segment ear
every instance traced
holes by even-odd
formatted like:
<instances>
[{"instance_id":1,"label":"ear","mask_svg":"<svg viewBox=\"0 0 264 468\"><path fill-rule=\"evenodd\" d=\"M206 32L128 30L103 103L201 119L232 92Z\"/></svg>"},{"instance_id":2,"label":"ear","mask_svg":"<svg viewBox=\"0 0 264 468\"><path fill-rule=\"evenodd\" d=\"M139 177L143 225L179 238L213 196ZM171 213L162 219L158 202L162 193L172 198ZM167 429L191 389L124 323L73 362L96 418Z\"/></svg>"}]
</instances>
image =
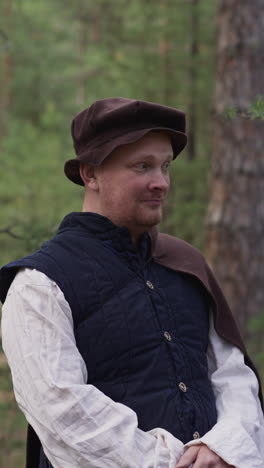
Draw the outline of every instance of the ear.
<instances>
[{"instance_id":1,"label":"ear","mask_svg":"<svg viewBox=\"0 0 264 468\"><path fill-rule=\"evenodd\" d=\"M84 163L80 163L80 175L82 179L85 186L97 191L98 189L98 183L95 172L95 166L88 165Z\"/></svg>"}]
</instances>

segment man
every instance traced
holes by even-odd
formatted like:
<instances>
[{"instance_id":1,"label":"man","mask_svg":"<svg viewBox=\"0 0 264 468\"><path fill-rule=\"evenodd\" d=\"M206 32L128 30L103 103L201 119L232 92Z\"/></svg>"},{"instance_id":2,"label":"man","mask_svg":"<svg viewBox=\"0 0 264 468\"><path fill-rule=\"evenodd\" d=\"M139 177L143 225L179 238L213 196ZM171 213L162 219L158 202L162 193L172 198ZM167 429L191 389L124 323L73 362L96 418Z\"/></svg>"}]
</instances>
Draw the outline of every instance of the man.
<instances>
[{"instance_id":1,"label":"man","mask_svg":"<svg viewBox=\"0 0 264 468\"><path fill-rule=\"evenodd\" d=\"M1 299L4 303L2 323L4 349L11 367L16 398L31 427L29 435L27 466L35 468L119 467L194 468L263 468L263 416L258 395L259 387L254 368L247 355L223 296L203 258L197 250L178 239L158 233L156 227L162 218L163 204L169 189L169 165L186 145L185 116L181 111L157 104L120 98L100 100L74 118L72 125L72 134L77 158L65 163L65 173L70 180L86 187L82 213L72 213L65 217L56 236L31 255L5 266L1 271ZM41 443L39 451L37 435Z\"/></svg>"}]
</instances>

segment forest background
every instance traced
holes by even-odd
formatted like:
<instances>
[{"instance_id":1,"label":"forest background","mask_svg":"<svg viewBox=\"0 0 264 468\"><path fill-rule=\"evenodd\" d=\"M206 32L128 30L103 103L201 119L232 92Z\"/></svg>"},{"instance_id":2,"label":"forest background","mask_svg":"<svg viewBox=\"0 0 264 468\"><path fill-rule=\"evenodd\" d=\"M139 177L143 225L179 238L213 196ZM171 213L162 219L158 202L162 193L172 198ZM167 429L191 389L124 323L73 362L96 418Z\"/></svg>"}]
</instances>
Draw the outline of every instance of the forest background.
<instances>
[{"instance_id":1,"label":"forest background","mask_svg":"<svg viewBox=\"0 0 264 468\"><path fill-rule=\"evenodd\" d=\"M68 181L63 173L64 160L74 157L69 125L74 115L97 99L118 96L159 102L186 111L189 145L171 167L171 191L166 208L166 215L160 229L184 239L201 249L214 268L211 227L218 196L214 195L212 180L216 174L214 158L224 158L220 151L215 130L217 91L217 80L225 75L217 63L217 48L218 40L216 24L225 1L209 0L112 0L81 1L59 0L1 0L0 7L0 153L1 169L0 192L0 265L31 252L55 233L62 218L69 212L81 210L83 190ZM10 375L4 355L0 351L0 466L18 467L24 464L25 434L26 423L14 400ZM263 309L258 306L257 314L253 313L240 325L263 378L264 366L262 337L264 328ZM230 126L233 120L261 120L263 116L262 99L257 89L254 97L242 110L229 103L221 111L225 126ZM231 272L225 291L228 296L228 287L237 277L235 268L229 268L228 256L231 260L230 243L225 242L222 269ZM263 164L263 139L259 155ZM260 5L263 1L256 0L249 3ZM258 293L259 301L263 306L263 296ZM257 278L262 275L257 266ZM213 230L214 243L218 239ZM229 5L240 3L230 0ZM252 122L246 126L250 132ZM262 223L258 233L264 229Z\"/></svg>"}]
</instances>

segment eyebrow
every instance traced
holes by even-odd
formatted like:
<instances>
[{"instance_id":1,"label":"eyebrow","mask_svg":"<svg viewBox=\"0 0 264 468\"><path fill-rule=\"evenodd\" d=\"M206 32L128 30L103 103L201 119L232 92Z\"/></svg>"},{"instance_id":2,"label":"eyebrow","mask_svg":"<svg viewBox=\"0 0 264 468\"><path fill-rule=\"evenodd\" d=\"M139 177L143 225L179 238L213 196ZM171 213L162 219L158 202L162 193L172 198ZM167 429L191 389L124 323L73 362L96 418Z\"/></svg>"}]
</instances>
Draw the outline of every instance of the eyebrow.
<instances>
[{"instance_id":1,"label":"eyebrow","mask_svg":"<svg viewBox=\"0 0 264 468\"><path fill-rule=\"evenodd\" d=\"M138 155L139 159L142 158L152 159L156 157L155 156L151 154L144 154L146 155L142 154L144 155ZM168 154L166 157L166 159L168 159L172 160L173 158L173 154Z\"/></svg>"}]
</instances>

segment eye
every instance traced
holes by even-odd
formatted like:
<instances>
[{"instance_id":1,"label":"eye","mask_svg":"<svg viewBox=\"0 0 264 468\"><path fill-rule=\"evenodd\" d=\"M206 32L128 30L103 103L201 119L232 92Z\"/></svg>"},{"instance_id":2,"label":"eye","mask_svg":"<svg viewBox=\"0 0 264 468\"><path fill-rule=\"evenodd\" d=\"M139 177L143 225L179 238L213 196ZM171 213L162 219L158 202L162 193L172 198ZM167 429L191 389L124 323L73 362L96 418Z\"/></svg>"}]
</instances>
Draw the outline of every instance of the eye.
<instances>
[{"instance_id":1,"label":"eye","mask_svg":"<svg viewBox=\"0 0 264 468\"><path fill-rule=\"evenodd\" d=\"M136 166L137 169L142 170L146 169L148 167L147 163L143 162L139 162L141 163L137 163Z\"/></svg>"},{"instance_id":2,"label":"eye","mask_svg":"<svg viewBox=\"0 0 264 468\"><path fill-rule=\"evenodd\" d=\"M162 167L164 170L168 170L170 166L170 162L166 162Z\"/></svg>"}]
</instances>

